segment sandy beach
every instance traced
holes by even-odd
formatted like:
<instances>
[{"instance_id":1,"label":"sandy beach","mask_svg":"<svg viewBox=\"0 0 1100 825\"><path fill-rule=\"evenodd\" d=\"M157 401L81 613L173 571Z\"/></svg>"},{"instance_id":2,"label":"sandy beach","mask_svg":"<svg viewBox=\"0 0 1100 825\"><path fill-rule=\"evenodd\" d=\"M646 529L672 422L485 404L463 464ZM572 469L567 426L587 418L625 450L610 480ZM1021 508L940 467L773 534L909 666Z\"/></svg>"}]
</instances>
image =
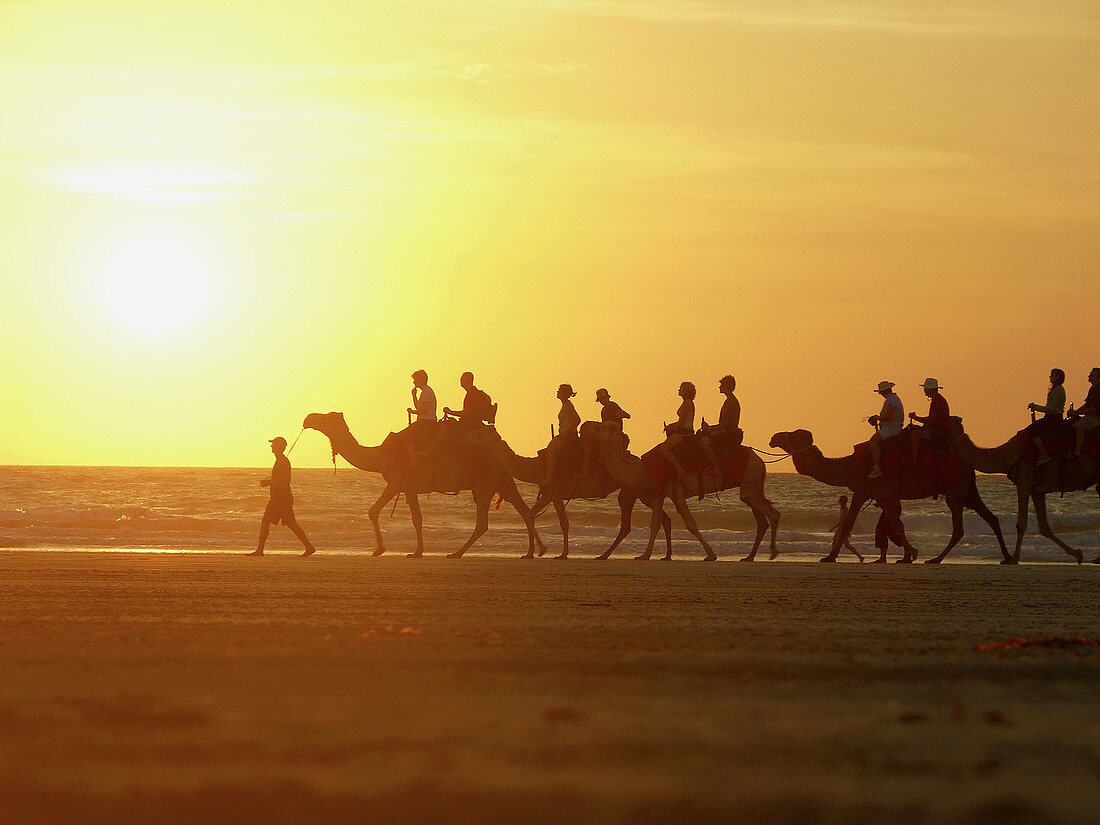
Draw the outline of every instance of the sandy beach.
<instances>
[{"instance_id":1,"label":"sandy beach","mask_svg":"<svg viewBox=\"0 0 1100 825\"><path fill-rule=\"evenodd\" d=\"M9 552L1 554L0 806L6 822L507 822L586 823L1080 822L1100 820L1100 647L980 651L976 645L1017 637L1100 636L1100 567L1070 565L913 567L852 565L541 561L325 557L96 553Z\"/></svg>"}]
</instances>

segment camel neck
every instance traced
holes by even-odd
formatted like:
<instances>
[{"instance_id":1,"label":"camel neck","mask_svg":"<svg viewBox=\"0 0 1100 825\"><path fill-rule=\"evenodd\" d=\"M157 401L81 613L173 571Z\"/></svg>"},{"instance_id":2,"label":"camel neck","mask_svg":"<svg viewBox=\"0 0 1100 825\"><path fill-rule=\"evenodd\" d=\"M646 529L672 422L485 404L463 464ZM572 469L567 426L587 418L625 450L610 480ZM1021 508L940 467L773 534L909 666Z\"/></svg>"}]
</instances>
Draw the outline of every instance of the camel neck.
<instances>
[{"instance_id":1,"label":"camel neck","mask_svg":"<svg viewBox=\"0 0 1100 825\"><path fill-rule=\"evenodd\" d=\"M825 457L817 447L812 446L792 454L793 462L798 473L808 476L828 485L838 487L850 487L855 475L858 470L854 455L838 458Z\"/></svg>"}]
</instances>

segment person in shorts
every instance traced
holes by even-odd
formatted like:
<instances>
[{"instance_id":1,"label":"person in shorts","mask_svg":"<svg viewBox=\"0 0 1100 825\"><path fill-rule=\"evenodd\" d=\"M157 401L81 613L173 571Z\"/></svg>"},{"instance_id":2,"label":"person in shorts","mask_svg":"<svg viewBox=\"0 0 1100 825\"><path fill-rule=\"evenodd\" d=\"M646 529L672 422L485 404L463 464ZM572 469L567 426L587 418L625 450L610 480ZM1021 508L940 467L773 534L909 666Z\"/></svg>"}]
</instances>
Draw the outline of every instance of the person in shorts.
<instances>
[{"instance_id":1,"label":"person in shorts","mask_svg":"<svg viewBox=\"0 0 1100 825\"><path fill-rule=\"evenodd\" d=\"M293 497L291 491L291 465L285 454L287 442L282 436L270 440L271 452L276 456L271 475L260 482L260 486L270 488L270 498L262 518L257 550L248 555L262 557L265 544L272 524L284 524L301 541L305 548L302 556L310 556L316 552L303 530L297 523L293 509Z\"/></svg>"}]
</instances>

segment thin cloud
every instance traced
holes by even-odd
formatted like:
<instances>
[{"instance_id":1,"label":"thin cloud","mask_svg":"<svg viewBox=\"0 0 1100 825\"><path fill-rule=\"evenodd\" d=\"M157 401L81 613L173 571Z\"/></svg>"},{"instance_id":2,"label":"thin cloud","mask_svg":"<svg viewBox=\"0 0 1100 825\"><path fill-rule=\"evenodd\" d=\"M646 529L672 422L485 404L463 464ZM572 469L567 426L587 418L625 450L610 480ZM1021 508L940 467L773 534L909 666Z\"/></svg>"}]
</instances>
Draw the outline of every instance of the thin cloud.
<instances>
[{"instance_id":1,"label":"thin cloud","mask_svg":"<svg viewBox=\"0 0 1100 825\"><path fill-rule=\"evenodd\" d=\"M930 36L978 36L1081 39L1092 40L1100 38L1100 18L1094 5L1064 4L1062 13L1050 3L1013 6L1001 3L978 7L955 3L942 5L867 3L834 3L760 4L714 0L500 0L509 5L525 5L577 16L626 18L659 23L719 23L757 27L792 28L858 31Z\"/></svg>"}]
</instances>

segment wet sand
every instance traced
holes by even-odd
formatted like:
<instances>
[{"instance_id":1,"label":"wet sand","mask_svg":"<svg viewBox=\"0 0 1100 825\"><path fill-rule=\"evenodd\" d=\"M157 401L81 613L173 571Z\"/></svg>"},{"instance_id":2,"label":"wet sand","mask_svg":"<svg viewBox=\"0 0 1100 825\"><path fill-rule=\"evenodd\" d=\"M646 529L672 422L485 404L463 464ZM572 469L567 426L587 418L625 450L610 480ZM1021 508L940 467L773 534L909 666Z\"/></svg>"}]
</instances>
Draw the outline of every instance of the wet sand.
<instances>
[{"instance_id":1,"label":"wet sand","mask_svg":"<svg viewBox=\"0 0 1100 825\"><path fill-rule=\"evenodd\" d=\"M1100 647L977 651L975 645L1015 637L1100 636L1100 566L1029 565L896 566L551 560L332 557L0 552L0 809L4 822L403 823L537 822L542 823L1008 823L1100 821Z\"/></svg>"}]
</instances>

